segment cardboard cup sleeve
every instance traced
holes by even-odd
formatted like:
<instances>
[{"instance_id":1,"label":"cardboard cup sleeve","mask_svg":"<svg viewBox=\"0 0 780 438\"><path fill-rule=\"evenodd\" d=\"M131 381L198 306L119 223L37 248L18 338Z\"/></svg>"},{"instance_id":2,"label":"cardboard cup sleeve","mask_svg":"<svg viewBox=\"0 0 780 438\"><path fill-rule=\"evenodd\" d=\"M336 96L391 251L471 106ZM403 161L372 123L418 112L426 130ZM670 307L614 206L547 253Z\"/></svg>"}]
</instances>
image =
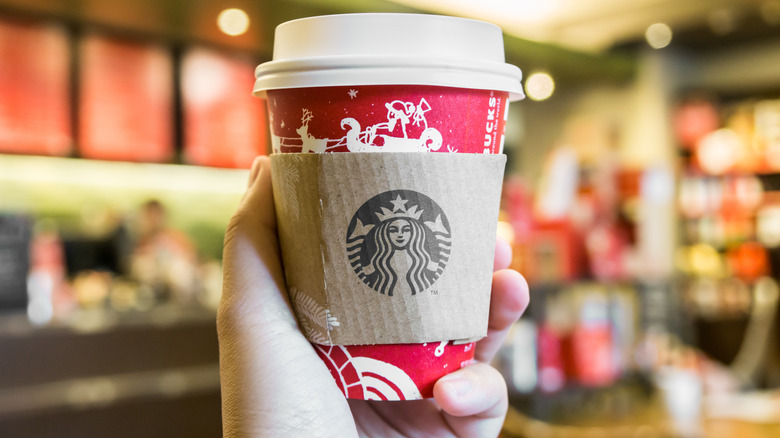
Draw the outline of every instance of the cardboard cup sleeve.
<instances>
[{"instance_id":1,"label":"cardboard cup sleeve","mask_svg":"<svg viewBox=\"0 0 780 438\"><path fill-rule=\"evenodd\" d=\"M413 359L409 347L419 352L430 348L441 372L416 383L419 395L412 391L399 399L429 397L434 380L468 363L473 356L473 342L485 336L487 331L493 260L501 189L506 156L499 154L437 154L399 153L298 154L272 154L273 191L287 287L300 328L324 360L344 369L354 367L353 357L368 358L367 350L396 359L406 357L406 373L421 374L426 358ZM385 398L364 393L354 398Z\"/></svg>"},{"instance_id":2,"label":"cardboard cup sleeve","mask_svg":"<svg viewBox=\"0 0 780 438\"><path fill-rule=\"evenodd\" d=\"M348 154L281 154L272 156L274 195L286 281L296 313L307 338L314 343L342 345L417 343L480 338L486 333L496 229L505 155L396 153L390 154L352 153Z\"/></svg>"}]
</instances>

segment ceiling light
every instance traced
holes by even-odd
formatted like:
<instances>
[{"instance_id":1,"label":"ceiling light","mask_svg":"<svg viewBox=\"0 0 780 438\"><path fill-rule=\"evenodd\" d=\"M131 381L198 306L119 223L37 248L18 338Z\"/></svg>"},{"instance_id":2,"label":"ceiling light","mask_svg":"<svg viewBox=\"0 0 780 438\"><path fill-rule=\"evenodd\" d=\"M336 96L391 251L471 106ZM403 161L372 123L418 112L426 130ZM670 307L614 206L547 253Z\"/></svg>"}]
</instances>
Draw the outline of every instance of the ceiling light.
<instances>
[{"instance_id":1,"label":"ceiling light","mask_svg":"<svg viewBox=\"0 0 780 438\"><path fill-rule=\"evenodd\" d=\"M655 23L648 27L645 33L646 40L651 47L655 49L660 49L668 46L671 42L673 34L672 30L666 23Z\"/></svg>"},{"instance_id":2,"label":"ceiling light","mask_svg":"<svg viewBox=\"0 0 780 438\"><path fill-rule=\"evenodd\" d=\"M249 26L250 20L246 12L240 9L230 8L222 11L219 15L217 21L220 30L226 34L232 36L240 35L246 32Z\"/></svg>"},{"instance_id":3,"label":"ceiling light","mask_svg":"<svg viewBox=\"0 0 780 438\"><path fill-rule=\"evenodd\" d=\"M529 98L536 101L540 101L548 99L553 93L555 86L553 78L548 73L533 73L526 79L525 86L526 93Z\"/></svg>"}]
</instances>

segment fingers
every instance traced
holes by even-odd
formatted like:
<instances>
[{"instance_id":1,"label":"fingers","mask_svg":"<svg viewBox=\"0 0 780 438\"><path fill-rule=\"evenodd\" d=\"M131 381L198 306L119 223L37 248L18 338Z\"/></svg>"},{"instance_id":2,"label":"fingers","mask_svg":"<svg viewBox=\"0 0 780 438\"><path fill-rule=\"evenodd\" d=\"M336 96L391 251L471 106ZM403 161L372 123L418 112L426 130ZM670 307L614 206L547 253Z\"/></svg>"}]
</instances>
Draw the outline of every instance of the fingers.
<instances>
[{"instance_id":1,"label":"fingers","mask_svg":"<svg viewBox=\"0 0 780 438\"><path fill-rule=\"evenodd\" d=\"M508 268L510 266L512 259L512 249L508 242L499 237L496 240L495 254L494 261L494 271Z\"/></svg>"},{"instance_id":2,"label":"fingers","mask_svg":"<svg viewBox=\"0 0 780 438\"><path fill-rule=\"evenodd\" d=\"M516 271L505 269L510 265L512 256L510 245L501 239L497 239L495 255L489 320L487 337L477 343L475 358L480 362L464 368L446 376L439 380L434 387L434 398L442 410L444 419L457 436L498 436L502 428L508 405L506 384L499 372L484 362L489 362L500 347L510 327L524 312L529 302L528 286L524 278Z\"/></svg>"},{"instance_id":3,"label":"fingers","mask_svg":"<svg viewBox=\"0 0 780 438\"><path fill-rule=\"evenodd\" d=\"M508 399L505 381L498 371L486 364L479 363L464 368L446 376L439 380L434 387L434 398L442 409L445 420L457 436L499 436L508 407Z\"/></svg>"},{"instance_id":4,"label":"fingers","mask_svg":"<svg viewBox=\"0 0 780 438\"><path fill-rule=\"evenodd\" d=\"M511 325L520 317L527 307L529 302L529 295L528 286L523 276L514 270L499 270L493 274L488 332L486 337L478 342L475 353L475 358L481 362L489 362L501 346Z\"/></svg>"}]
</instances>

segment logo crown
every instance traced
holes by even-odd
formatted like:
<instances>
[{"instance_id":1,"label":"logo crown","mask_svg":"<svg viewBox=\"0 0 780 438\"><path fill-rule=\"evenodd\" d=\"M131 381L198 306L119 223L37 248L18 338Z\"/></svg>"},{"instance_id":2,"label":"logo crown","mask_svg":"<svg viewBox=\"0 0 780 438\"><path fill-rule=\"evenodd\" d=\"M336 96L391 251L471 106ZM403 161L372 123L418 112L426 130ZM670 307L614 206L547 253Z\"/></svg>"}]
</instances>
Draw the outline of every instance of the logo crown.
<instances>
[{"instance_id":1,"label":"logo crown","mask_svg":"<svg viewBox=\"0 0 780 438\"><path fill-rule=\"evenodd\" d=\"M424 210L418 210L417 204L407 209L405 205L408 200L401 199L400 194L395 200L390 202L394 205L392 211L384 206L380 207L381 212L375 212L380 221L385 221L390 219L403 218L409 218L419 220Z\"/></svg>"}]
</instances>

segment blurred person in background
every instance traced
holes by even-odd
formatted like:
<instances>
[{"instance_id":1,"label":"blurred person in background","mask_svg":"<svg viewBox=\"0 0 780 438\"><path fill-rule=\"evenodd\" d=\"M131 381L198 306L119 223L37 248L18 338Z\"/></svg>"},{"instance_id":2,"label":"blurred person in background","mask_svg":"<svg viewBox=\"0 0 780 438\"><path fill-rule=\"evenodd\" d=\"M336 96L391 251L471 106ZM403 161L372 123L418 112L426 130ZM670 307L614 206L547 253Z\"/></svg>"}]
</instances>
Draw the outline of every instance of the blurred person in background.
<instances>
[{"instance_id":1,"label":"blurred person in background","mask_svg":"<svg viewBox=\"0 0 780 438\"><path fill-rule=\"evenodd\" d=\"M185 233L169 226L166 208L160 201L153 199L144 203L140 208L137 225L137 240L131 261L131 272L133 277L142 283L152 287L160 300L187 301L191 299L197 287L197 255L194 245Z\"/></svg>"}]
</instances>

